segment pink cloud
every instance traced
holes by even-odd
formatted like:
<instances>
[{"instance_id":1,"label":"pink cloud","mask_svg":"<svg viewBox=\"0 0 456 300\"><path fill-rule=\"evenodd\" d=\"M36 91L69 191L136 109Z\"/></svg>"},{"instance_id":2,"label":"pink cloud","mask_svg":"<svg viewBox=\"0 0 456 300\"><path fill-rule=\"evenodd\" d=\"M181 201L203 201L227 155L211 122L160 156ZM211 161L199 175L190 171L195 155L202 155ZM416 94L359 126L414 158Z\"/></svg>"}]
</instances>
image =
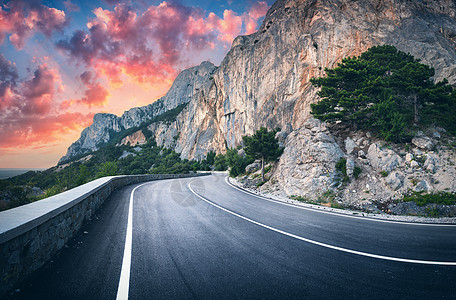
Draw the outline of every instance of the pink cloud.
<instances>
[{"instance_id":1,"label":"pink cloud","mask_svg":"<svg viewBox=\"0 0 456 300\"><path fill-rule=\"evenodd\" d=\"M40 32L49 37L56 31L61 31L66 24L66 17L64 12L57 9L48 7L40 4L33 4L28 1L11 1L9 4L0 6L0 43L2 43L6 36L9 35L9 40L17 49L21 49L24 47L26 39L34 34L34 32Z\"/></svg>"},{"instance_id":2,"label":"pink cloud","mask_svg":"<svg viewBox=\"0 0 456 300\"><path fill-rule=\"evenodd\" d=\"M113 11L98 8L94 10L95 18L88 22L88 31L76 31L70 39L59 41L56 46L74 58L84 62L87 66L97 70L97 75L108 79L111 84L117 86L122 84L121 75L125 74L138 83L158 83L176 76L177 71L174 67L181 59L180 49L185 47L184 43L185 29L181 27L188 19L187 13L191 13L186 7L177 5L169 5L165 2L157 6L152 6L142 14L138 16L131 8L123 4L116 5Z\"/></svg>"},{"instance_id":3,"label":"pink cloud","mask_svg":"<svg viewBox=\"0 0 456 300\"><path fill-rule=\"evenodd\" d=\"M231 10L225 10L223 14L223 18L218 17L213 13L209 15L209 21L212 22L213 26L218 30L219 34L218 36L219 40L229 43L231 43L234 39L237 36L241 33L243 21L241 16L237 15Z\"/></svg>"},{"instance_id":4,"label":"pink cloud","mask_svg":"<svg viewBox=\"0 0 456 300\"><path fill-rule=\"evenodd\" d=\"M18 84L16 82L17 77L7 83L4 89L0 104L0 112L2 112L2 117L8 113L8 112L17 114L30 115L36 114L41 115L49 113L51 110L53 105L56 92L61 85L61 81L59 73L56 69L49 68L47 64L41 64L35 71L31 79L22 82Z\"/></svg>"},{"instance_id":5,"label":"pink cloud","mask_svg":"<svg viewBox=\"0 0 456 300\"><path fill-rule=\"evenodd\" d=\"M15 82L18 79L14 64L8 61L0 54L0 78L3 83L8 82L3 87L3 93L0 99L0 148L5 149L9 148L26 147L41 145L61 140L63 134L71 132L78 131L89 124L93 114L68 113L58 114L58 96L62 88L62 84L60 75L57 69L51 67L46 63L39 65L30 77L30 78L21 82ZM88 93L88 100L89 102L96 93Z\"/></svg>"},{"instance_id":6,"label":"pink cloud","mask_svg":"<svg viewBox=\"0 0 456 300\"><path fill-rule=\"evenodd\" d=\"M4 98L8 90L16 86L16 82L18 78L18 73L15 64L6 59L1 53L0 55L0 109L1 111L3 104L4 106Z\"/></svg>"},{"instance_id":7,"label":"pink cloud","mask_svg":"<svg viewBox=\"0 0 456 300\"><path fill-rule=\"evenodd\" d=\"M254 3L248 12L248 14L252 19L257 20L265 16L270 7L269 6L266 1L258 1Z\"/></svg>"},{"instance_id":8,"label":"pink cloud","mask_svg":"<svg viewBox=\"0 0 456 300\"><path fill-rule=\"evenodd\" d=\"M209 13L206 18L204 11L173 2L163 2L158 5L151 5L142 13L138 13L130 6L123 4L118 4L112 9L96 8L93 12L95 17L87 22L87 30L75 31L69 39L56 42L57 47L74 59L84 62L86 66L96 71L98 77L107 79L113 87L122 85L124 74L137 83L151 85L157 84L174 79L181 65L185 63L192 52L200 52L206 49L212 49L218 44L226 45L231 43L236 36L243 33L243 26L248 34L258 27L257 21L267 12L267 2L256 2L247 13L240 15L231 10L225 10L222 19L213 13Z\"/></svg>"},{"instance_id":9,"label":"pink cloud","mask_svg":"<svg viewBox=\"0 0 456 300\"><path fill-rule=\"evenodd\" d=\"M269 8L268 4L262 1L258 1L253 4L253 5L248 12L243 15L245 26L245 30L246 30L245 34L248 35L253 33L257 31L259 25L258 22L259 19L265 16Z\"/></svg>"},{"instance_id":10,"label":"pink cloud","mask_svg":"<svg viewBox=\"0 0 456 300\"><path fill-rule=\"evenodd\" d=\"M220 18L213 13L209 13L208 22L212 25L210 28L215 28L219 32L218 39L225 42L230 43L234 40L235 37L241 34L249 35L257 31L259 25L258 23L259 19L265 16L269 8L267 2L256 1L249 10L241 15L236 14L233 10L225 10L223 14L223 18ZM245 29L243 32L242 26L244 24Z\"/></svg>"},{"instance_id":11,"label":"pink cloud","mask_svg":"<svg viewBox=\"0 0 456 300\"><path fill-rule=\"evenodd\" d=\"M24 82L21 85L21 92L20 103L17 104L21 111L25 114L45 114L50 112L53 103L55 91L55 83L61 80L57 70L49 69L46 64L38 67L32 79Z\"/></svg>"}]
</instances>

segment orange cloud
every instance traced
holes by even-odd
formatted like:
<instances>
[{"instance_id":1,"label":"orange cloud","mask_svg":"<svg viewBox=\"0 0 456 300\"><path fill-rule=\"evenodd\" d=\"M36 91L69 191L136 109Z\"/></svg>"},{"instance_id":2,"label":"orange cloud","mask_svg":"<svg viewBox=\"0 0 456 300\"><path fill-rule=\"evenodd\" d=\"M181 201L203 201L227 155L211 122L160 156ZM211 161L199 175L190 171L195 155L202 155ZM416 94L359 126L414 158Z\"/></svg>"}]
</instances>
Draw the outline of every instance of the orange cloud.
<instances>
[{"instance_id":1,"label":"orange cloud","mask_svg":"<svg viewBox=\"0 0 456 300\"><path fill-rule=\"evenodd\" d=\"M94 114L68 113L57 115L49 115L40 117L23 115L8 120L0 119L0 149L17 148L36 146L59 141L61 136L73 131L78 131L90 124Z\"/></svg>"},{"instance_id":2,"label":"orange cloud","mask_svg":"<svg viewBox=\"0 0 456 300\"><path fill-rule=\"evenodd\" d=\"M83 104L89 107L96 106L100 107L104 106L108 103L108 99L110 95L109 91L102 85L97 81L97 76L90 71L86 71L80 75L81 83L87 88L84 93L85 97L78 99L74 99L62 101L59 108L65 110L72 106L76 104Z\"/></svg>"},{"instance_id":3,"label":"orange cloud","mask_svg":"<svg viewBox=\"0 0 456 300\"><path fill-rule=\"evenodd\" d=\"M109 93L100 83L95 83L97 84L90 85L88 89L88 90L85 91L85 97L81 99L81 102L89 106L89 107L94 106L103 106L107 104L107 99L110 94Z\"/></svg>"}]
</instances>

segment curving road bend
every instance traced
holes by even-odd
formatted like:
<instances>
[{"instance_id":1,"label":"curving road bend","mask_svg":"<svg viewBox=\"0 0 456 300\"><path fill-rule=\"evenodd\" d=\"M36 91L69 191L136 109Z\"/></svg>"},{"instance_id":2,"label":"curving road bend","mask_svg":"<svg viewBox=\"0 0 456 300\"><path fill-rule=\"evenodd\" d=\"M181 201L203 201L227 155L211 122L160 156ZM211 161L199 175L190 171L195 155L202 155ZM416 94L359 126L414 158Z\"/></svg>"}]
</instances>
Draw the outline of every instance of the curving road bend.
<instances>
[{"instance_id":1,"label":"curving road bend","mask_svg":"<svg viewBox=\"0 0 456 300\"><path fill-rule=\"evenodd\" d=\"M10 298L21 299L121 299L126 296L130 299L198 299L204 298L231 299L259 298L264 299L290 298L309 299L347 298L368 299L453 299L456 295L456 225L426 225L379 221L327 213L272 201L238 190L226 182L224 174L195 178L155 181L144 184L128 186L113 193L97 214L55 259L26 280Z\"/></svg>"}]
</instances>

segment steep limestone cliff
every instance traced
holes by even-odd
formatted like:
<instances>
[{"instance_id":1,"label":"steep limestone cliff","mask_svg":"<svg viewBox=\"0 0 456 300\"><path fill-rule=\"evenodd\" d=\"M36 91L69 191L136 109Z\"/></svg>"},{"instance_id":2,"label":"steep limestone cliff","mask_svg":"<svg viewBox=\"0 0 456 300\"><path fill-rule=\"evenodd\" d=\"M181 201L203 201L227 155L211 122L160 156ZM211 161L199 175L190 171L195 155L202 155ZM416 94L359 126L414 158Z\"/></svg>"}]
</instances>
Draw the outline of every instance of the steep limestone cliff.
<instances>
[{"instance_id":1,"label":"steep limestone cliff","mask_svg":"<svg viewBox=\"0 0 456 300\"><path fill-rule=\"evenodd\" d=\"M160 125L151 127L160 145L175 146L183 158L202 158L208 150L224 151L225 146L234 147L240 144L243 135L251 134L261 126L272 128L278 127L283 128L288 124L294 129L301 128L310 115L310 104L316 101L316 90L309 82L310 78L324 75L324 69L334 67L343 57L358 55L374 45L387 44L395 45L398 49L410 53L436 69L435 80L446 78L452 83L456 83L456 13L454 1L365 0L361 1L297 0L283 0L275 3L268 12L258 32L248 36L240 36L235 39L231 49L215 72L213 81L210 86L196 94L187 108L171 126ZM178 140L174 138L180 132Z\"/></svg>"}]
</instances>

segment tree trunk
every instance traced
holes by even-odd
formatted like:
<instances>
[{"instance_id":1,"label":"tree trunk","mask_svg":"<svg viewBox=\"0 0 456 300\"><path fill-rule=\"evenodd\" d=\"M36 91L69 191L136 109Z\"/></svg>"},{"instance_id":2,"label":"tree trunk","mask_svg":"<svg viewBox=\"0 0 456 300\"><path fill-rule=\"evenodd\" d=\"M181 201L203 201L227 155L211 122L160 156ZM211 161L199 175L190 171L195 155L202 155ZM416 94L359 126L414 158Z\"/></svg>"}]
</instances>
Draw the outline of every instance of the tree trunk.
<instances>
[{"instance_id":1,"label":"tree trunk","mask_svg":"<svg viewBox=\"0 0 456 300\"><path fill-rule=\"evenodd\" d=\"M265 180L264 171L264 158L262 158L261 161L261 172L262 182L266 181Z\"/></svg>"},{"instance_id":2,"label":"tree trunk","mask_svg":"<svg viewBox=\"0 0 456 300\"><path fill-rule=\"evenodd\" d=\"M419 121L418 106L417 99L417 95L415 94L413 94L414 113L414 122L416 125Z\"/></svg>"}]
</instances>

